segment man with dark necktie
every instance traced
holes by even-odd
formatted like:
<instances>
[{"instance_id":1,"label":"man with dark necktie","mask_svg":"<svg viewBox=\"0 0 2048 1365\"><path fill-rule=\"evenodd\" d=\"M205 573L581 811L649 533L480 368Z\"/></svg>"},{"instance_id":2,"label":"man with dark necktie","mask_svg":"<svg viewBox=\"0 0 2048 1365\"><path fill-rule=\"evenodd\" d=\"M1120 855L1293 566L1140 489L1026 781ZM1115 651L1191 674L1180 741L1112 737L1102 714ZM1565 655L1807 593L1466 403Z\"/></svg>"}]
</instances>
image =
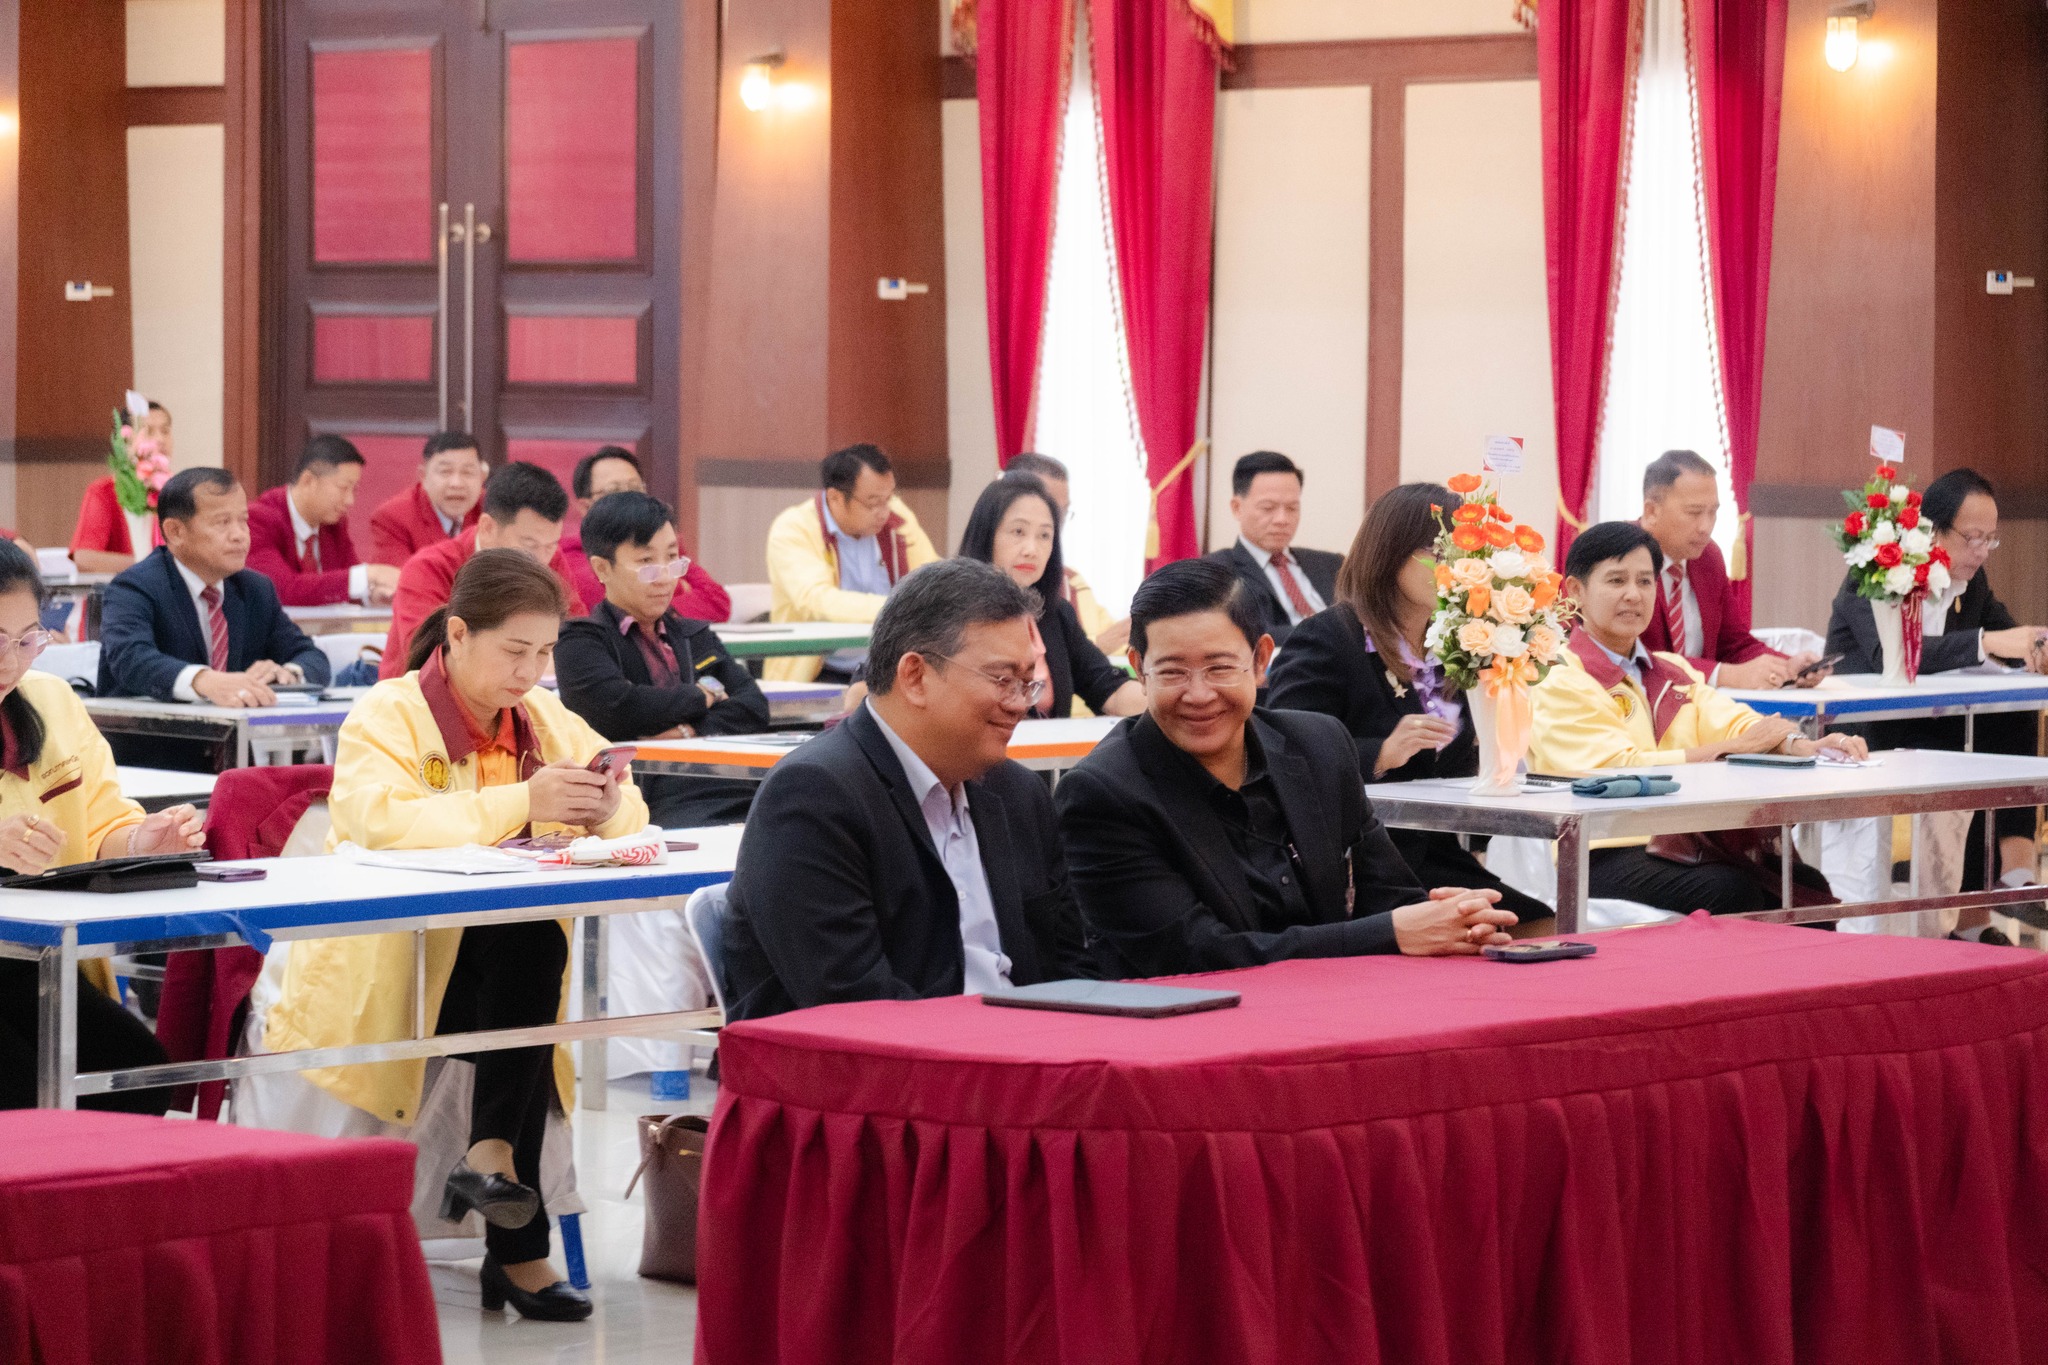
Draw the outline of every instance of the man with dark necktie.
<instances>
[{"instance_id":1,"label":"man with dark necktie","mask_svg":"<svg viewBox=\"0 0 2048 1365\"><path fill-rule=\"evenodd\" d=\"M1296 625L1334 601L1336 575L1343 556L1330 552L1293 546L1300 525L1304 474L1288 456L1267 450L1242 456L1234 467L1231 512L1241 528L1237 543L1207 556L1230 567L1251 588L1261 608L1265 630L1281 645Z\"/></svg>"}]
</instances>

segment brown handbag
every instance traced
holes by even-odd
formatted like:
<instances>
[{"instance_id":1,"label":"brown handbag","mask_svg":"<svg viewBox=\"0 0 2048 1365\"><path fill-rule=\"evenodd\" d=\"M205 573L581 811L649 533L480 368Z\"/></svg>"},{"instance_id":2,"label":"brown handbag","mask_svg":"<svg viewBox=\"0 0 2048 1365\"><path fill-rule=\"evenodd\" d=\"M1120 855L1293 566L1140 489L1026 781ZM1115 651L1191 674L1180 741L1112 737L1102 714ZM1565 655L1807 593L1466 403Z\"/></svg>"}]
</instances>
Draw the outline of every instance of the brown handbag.
<instances>
[{"instance_id":1,"label":"brown handbag","mask_svg":"<svg viewBox=\"0 0 2048 1365\"><path fill-rule=\"evenodd\" d=\"M642 1253L638 1273L644 1277L695 1284L697 1257L697 1220L704 1149L708 1134L708 1119L697 1115L644 1115L639 1118L640 1163L624 1194L628 1199L644 1174L647 1185Z\"/></svg>"},{"instance_id":2,"label":"brown handbag","mask_svg":"<svg viewBox=\"0 0 2048 1365\"><path fill-rule=\"evenodd\" d=\"M1644 851L1654 858L1685 866L1722 863L1745 871L1776 902L1781 895L1780 836L1776 829L1764 828L1658 835L1649 840ZM1795 878L1793 885L1794 909L1840 903L1830 890L1813 887ZM1791 860L1795 866L1808 866L1794 849Z\"/></svg>"}]
</instances>

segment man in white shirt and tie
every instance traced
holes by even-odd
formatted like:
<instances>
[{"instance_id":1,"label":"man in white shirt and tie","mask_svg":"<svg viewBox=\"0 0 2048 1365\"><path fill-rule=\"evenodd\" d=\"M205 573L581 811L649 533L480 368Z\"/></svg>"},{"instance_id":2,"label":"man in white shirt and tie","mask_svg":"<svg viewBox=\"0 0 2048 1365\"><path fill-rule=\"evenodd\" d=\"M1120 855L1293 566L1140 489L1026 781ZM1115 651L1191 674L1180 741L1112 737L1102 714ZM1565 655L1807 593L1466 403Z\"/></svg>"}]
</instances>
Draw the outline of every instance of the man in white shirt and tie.
<instances>
[{"instance_id":1,"label":"man in white shirt and tie","mask_svg":"<svg viewBox=\"0 0 2048 1365\"><path fill-rule=\"evenodd\" d=\"M1325 609L1334 598L1336 574L1342 562L1341 554L1293 546L1300 523L1305 474L1287 455L1271 451L1257 451L1239 458L1233 470L1233 494L1229 508L1241 531L1235 544L1207 556L1228 566L1255 591L1264 611L1266 632L1280 645L1302 620Z\"/></svg>"},{"instance_id":2,"label":"man in white shirt and tie","mask_svg":"<svg viewBox=\"0 0 2048 1365\"><path fill-rule=\"evenodd\" d=\"M952 559L925 566L902 579L875 621L868 656L869 699L844 720L776 764L755 798L740 848L724 924L729 1019L741 1020L842 1001L925 998L1099 974L1084 945L1049 795L1039 778L1005 756L1010 736L1037 696L1030 628L1036 605L1006 574L976 560Z\"/></svg>"},{"instance_id":3,"label":"man in white shirt and tie","mask_svg":"<svg viewBox=\"0 0 2048 1365\"><path fill-rule=\"evenodd\" d=\"M1789 659L1751 634L1749 612L1733 593L1722 553L1712 537L1721 502L1714 468L1704 458L1689 450L1671 450L1662 455L1645 470L1643 513L1639 524L1657 540L1664 557L1652 619L1640 638L1649 650L1680 654L1718 688L1772 688L1791 682L1811 688L1827 675L1825 670L1806 671L1820 656L1805 652Z\"/></svg>"}]
</instances>

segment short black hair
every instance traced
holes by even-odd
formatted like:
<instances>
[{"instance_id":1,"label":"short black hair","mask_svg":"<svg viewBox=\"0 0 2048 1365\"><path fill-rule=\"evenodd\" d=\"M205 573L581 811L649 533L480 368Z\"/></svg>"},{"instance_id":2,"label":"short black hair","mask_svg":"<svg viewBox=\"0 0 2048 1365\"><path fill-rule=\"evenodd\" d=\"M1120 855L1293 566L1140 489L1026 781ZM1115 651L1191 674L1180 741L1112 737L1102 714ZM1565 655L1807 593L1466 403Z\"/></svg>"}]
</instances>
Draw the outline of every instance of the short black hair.
<instances>
[{"instance_id":1,"label":"short black hair","mask_svg":"<svg viewBox=\"0 0 2048 1365\"><path fill-rule=\"evenodd\" d=\"M41 716L17 686L0 699L0 716L4 716L13 733L20 762L31 767L40 760L47 734ZM10 540L0 539L0 595L23 589L31 593L39 611L47 604L48 594L34 559Z\"/></svg>"},{"instance_id":2,"label":"short black hair","mask_svg":"<svg viewBox=\"0 0 2048 1365\"><path fill-rule=\"evenodd\" d=\"M575 497L581 499L591 497L595 466L606 460L621 460L629 464L644 478L645 472L636 456L625 448L615 445L607 445L601 447L579 460L572 471L571 487Z\"/></svg>"},{"instance_id":3,"label":"short black hair","mask_svg":"<svg viewBox=\"0 0 2048 1365\"><path fill-rule=\"evenodd\" d=\"M1601 563L1626 558L1638 548L1646 548L1650 554L1654 571L1661 573L1664 559L1661 547L1653 535L1634 521L1607 521L1590 526L1573 540L1566 559L1564 574L1584 582Z\"/></svg>"},{"instance_id":4,"label":"short black hair","mask_svg":"<svg viewBox=\"0 0 2048 1365\"><path fill-rule=\"evenodd\" d=\"M168 420L171 416L170 410L164 405L158 401L150 400L147 403L147 410L157 412L161 412Z\"/></svg>"},{"instance_id":5,"label":"short black hair","mask_svg":"<svg viewBox=\"0 0 2048 1365\"><path fill-rule=\"evenodd\" d=\"M482 457L481 447L475 435L465 431L443 430L431 434L425 442L421 458L423 463L441 453L464 450L476 451L481 461Z\"/></svg>"},{"instance_id":6,"label":"short black hair","mask_svg":"<svg viewBox=\"0 0 2048 1365\"><path fill-rule=\"evenodd\" d=\"M1291 474L1305 486L1305 473L1287 456L1275 451L1255 451L1241 457L1234 466L1232 480L1233 495L1241 498L1248 495L1254 479L1261 474L1274 473Z\"/></svg>"},{"instance_id":7,"label":"short black hair","mask_svg":"<svg viewBox=\"0 0 2048 1365\"><path fill-rule=\"evenodd\" d=\"M1048 479L1064 483L1070 481L1069 471L1062 461L1038 452L1023 452L1011 458L1004 468L1004 474L1018 474L1034 476L1042 480Z\"/></svg>"},{"instance_id":8,"label":"short black hair","mask_svg":"<svg viewBox=\"0 0 2048 1365\"><path fill-rule=\"evenodd\" d=\"M582 522L580 534L585 556L612 561L621 545L647 546L663 526L673 524L674 514L665 503L645 492L620 490L602 496L594 502Z\"/></svg>"},{"instance_id":9,"label":"short black hair","mask_svg":"<svg viewBox=\"0 0 2048 1365\"><path fill-rule=\"evenodd\" d=\"M866 681L873 695L886 695L893 689L901 658L915 652L931 659L953 655L962 645L967 628L977 624L1004 622L1036 615L1035 595L1018 585L1005 573L977 560L957 558L927 564L904 577L896 586L874 622L868 648Z\"/></svg>"},{"instance_id":10,"label":"short black hair","mask_svg":"<svg viewBox=\"0 0 2048 1365\"><path fill-rule=\"evenodd\" d=\"M863 467L881 476L892 473L892 466L888 456L877 446L871 443L859 443L831 452L821 463L821 483L823 488L839 491L843 496L852 497Z\"/></svg>"},{"instance_id":11,"label":"short black hair","mask_svg":"<svg viewBox=\"0 0 2048 1365\"><path fill-rule=\"evenodd\" d=\"M960 556L992 564L995 535L1012 505L1022 498L1037 498L1044 503L1053 521L1054 535L1052 547L1037 581L1041 598L1057 600L1057 587L1064 582L1064 575L1058 507L1043 483L1033 475L1011 472L990 483L979 496L966 523L958 551Z\"/></svg>"},{"instance_id":12,"label":"short black hair","mask_svg":"<svg viewBox=\"0 0 2048 1365\"><path fill-rule=\"evenodd\" d=\"M1223 611L1254 648L1266 631L1260 605L1239 575L1221 563L1202 557L1165 564L1142 582L1131 600L1129 645L1143 658L1147 650L1149 626L1161 620L1213 611Z\"/></svg>"},{"instance_id":13,"label":"short black hair","mask_svg":"<svg viewBox=\"0 0 2048 1365\"><path fill-rule=\"evenodd\" d=\"M175 473L158 492L157 513L160 521L183 520L188 521L197 514L196 492L202 488L223 493L236 487L236 479L228 470L215 467L194 467Z\"/></svg>"},{"instance_id":14,"label":"short black hair","mask_svg":"<svg viewBox=\"0 0 2048 1365\"><path fill-rule=\"evenodd\" d=\"M525 461L513 461L502 466L491 474L484 487L481 502L482 511L501 525L511 523L521 511L531 510L550 522L560 522L566 517L569 501L568 496L554 475L540 466Z\"/></svg>"},{"instance_id":15,"label":"short black hair","mask_svg":"<svg viewBox=\"0 0 2048 1365\"><path fill-rule=\"evenodd\" d=\"M1936 478L1922 492L1921 511L1938 532L1951 529L1963 503L1973 494L1980 494L1996 500L1996 494L1992 484L1982 475L1969 467L1959 467Z\"/></svg>"},{"instance_id":16,"label":"short black hair","mask_svg":"<svg viewBox=\"0 0 2048 1365\"><path fill-rule=\"evenodd\" d=\"M1645 468L1643 486L1644 496L1647 500L1672 487L1680 476L1687 473L1700 474L1712 479L1717 475L1714 466L1696 452L1685 449L1667 450Z\"/></svg>"},{"instance_id":17,"label":"short black hair","mask_svg":"<svg viewBox=\"0 0 2048 1365\"><path fill-rule=\"evenodd\" d=\"M365 465L365 459L356 446L345 437L331 434L313 436L303 449L296 466L295 475L302 475L310 470L325 474L344 464Z\"/></svg>"}]
</instances>

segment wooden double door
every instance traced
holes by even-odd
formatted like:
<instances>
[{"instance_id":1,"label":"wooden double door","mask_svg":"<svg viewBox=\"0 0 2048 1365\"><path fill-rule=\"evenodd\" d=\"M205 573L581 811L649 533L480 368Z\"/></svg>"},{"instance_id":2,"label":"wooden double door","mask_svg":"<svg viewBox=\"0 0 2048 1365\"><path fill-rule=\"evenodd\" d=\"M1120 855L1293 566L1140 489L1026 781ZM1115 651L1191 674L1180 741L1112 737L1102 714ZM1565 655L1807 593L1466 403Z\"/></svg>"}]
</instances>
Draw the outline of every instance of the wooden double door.
<instances>
[{"instance_id":1,"label":"wooden double door","mask_svg":"<svg viewBox=\"0 0 2048 1365\"><path fill-rule=\"evenodd\" d=\"M333 432L353 439L369 461L353 522L366 552L368 518L379 501L413 482L424 438L440 428L475 432L487 460L530 459L567 478L575 460L602 443L639 452L655 492L675 495L679 383L679 8L676 0L286 0L279 37L284 242L274 329L277 427L286 448L267 452L266 475L278 477L308 435Z\"/></svg>"}]
</instances>

